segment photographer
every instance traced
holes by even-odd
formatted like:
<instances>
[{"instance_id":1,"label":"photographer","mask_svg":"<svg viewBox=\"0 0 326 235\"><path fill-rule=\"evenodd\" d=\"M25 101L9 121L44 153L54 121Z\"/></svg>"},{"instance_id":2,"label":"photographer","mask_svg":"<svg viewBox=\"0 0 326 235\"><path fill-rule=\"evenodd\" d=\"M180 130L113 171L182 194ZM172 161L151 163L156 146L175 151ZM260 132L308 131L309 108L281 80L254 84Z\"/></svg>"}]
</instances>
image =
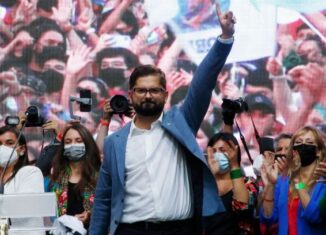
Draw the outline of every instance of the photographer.
<instances>
[{"instance_id":1,"label":"photographer","mask_svg":"<svg viewBox=\"0 0 326 235\"><path fill-rule=\"evenodd\" d=\"M215 177L216 184L218 184L219 194L227 211L216 216L209 217L205 222L206 225L205 234L218 234L222 233L227 234L258 234L258 224L254 217L254 210L256 206L258 193L258 187L253 178L243 176L241 169L241 153L239 143L233 135L233 126L236 113L240 113L247 110L246 103L239 99L235 100L223 99L222 108L222 114L224 125L221 132L217 133L209 140L207 150L207 159L210 168Z\"/></svg>"},{"instance_id":2,"label":"photographer","mask_svg":"<svg viewBox=\"0 0 326 235\"><path fill-rule=\"evenodd\" d=\"M118 105L114 105L114 110L111 106L111 100L113 99L107 99L103 107L103 115L100 121L100 124L97 136L96 137L96 142L100 150L100 153L103 154L104 139L109 133L112 128L110 124L111 124L111 121L114 114L119 114L121 119L123 123L125 118L126 117L131 118L134 114L134 112L130 104L128 106L126 110L126 108L122 109L120 113L119 112L116 107ZM118 130L122 127L122 123L119 123L119 125Z\"/></svg>"},{"instance_id":3,"label":"photographer","mask_svg":"<svg viewBox=\"0 0 326 235\"><path fill-rule=\"evenodd\" d=\"M259 93L253 93L255 94L250 94L245 97L245 101L248 106L248 112L244 112L240 113L237 119L239 125L241 129L248 146L250 152L252 156L258 155L259 149L259 145L257 141L253 125L252 124L252 120L260 136L269 136L273 134L273 130L275 123L276 125L275 118L275 109L272 100L265 96ZM246 159L248 157L243 155L244 157L242 160Z\"/></svg>"}]
</instances>

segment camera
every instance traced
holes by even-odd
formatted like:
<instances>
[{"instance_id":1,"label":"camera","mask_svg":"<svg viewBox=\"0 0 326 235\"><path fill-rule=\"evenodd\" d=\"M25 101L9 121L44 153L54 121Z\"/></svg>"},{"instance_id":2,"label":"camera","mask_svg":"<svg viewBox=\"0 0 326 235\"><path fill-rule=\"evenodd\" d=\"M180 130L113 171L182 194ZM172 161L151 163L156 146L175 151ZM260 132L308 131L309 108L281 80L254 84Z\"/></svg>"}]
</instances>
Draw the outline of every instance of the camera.
<instances>
[{"instance_id":1,"label":"camera","mask_svg":"<svg viewBox=\"0 0 326 235\"><path fill-rule=\"evenodd\" d=\"M239 98L235 100L228 99L224 98L223 100L222 107L224 109L232 111L235 113L241 113L247 111L248 111L248 104L241 98Z\"/></svg>"},{"instance_id":2,"label":"camera","mask_svg":"<svg viewBox=\"0 0 326 235\"><path fill-rule=\"evenodd\" d=\"M7 116L5 119L5 124L6 126L10 126L14 127L18 125L20 122L20 120L18 116Z\"/></svg>"},{"instance_id":3,"label":"camera","mask_svg":"<svg viewBox=\"0 0 326 235\"><path fill-rule=\"evenodd\" d=\"M112 97L110 101L110 105L115 114L126 114L130 111L129 102L127 98L125 96L121 95L116 95Z\"/></svg>"},{"instance_id":4,"label":"camera","mask_svg":"<svg viewBox=\"0 0 326 235\"><path fill-rule=\"evenodd\" d=\"M28 107L25 113L26 117L26 122L25 127L40 127L45 123L45 119L41 114L37 106L36 106L33 105Z\"/></svg>"}]
</instances>

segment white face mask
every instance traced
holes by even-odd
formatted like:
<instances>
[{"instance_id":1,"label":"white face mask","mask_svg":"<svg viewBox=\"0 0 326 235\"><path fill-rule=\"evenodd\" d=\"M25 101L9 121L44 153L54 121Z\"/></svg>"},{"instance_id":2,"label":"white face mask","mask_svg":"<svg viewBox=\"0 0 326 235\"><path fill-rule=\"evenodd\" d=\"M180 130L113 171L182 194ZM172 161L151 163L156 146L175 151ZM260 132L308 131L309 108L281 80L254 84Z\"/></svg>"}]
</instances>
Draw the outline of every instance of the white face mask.
<instances>
[{"instance_id":1,"label":"white face mask","mask_svg":"<svg viewBox=\"0 0 326 235\"><path fill-rule=\"evenodd\" d=\"M6 166L9 160L11 153L12 155L10 161L8 165L8 166L12 164L12 163L18 159L18 156L17 151L10 147L4 145L0 145L0 165L3 169Z\"/></svg>"},{"instance_id":2,"label":"white face mask","mask_svg":"<svg viewBox=\"0 0 326 235\"><path fill-rule=\"evenodd\" d=\"M260 176L261 175L260 170L261 172L261 166L262 168L264 156L261 154L260 154L256 156L253 162L253 169L256 176Z\"/></svg>"}]
</instances>

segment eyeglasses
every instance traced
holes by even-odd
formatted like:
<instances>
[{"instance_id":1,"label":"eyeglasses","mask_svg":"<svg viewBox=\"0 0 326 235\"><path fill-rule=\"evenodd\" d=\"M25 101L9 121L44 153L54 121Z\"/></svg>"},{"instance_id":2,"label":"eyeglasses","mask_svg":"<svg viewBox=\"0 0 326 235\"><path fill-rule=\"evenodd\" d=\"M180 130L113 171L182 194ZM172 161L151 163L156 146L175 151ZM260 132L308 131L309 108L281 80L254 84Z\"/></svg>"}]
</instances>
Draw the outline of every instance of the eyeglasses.
<instances>
[{"instance_id":1,"label":"eyeglasses","mask_svg":"<svg viewBox=\"0 0 326 235\"><path fill-rule=\"evenodd\" d=\"M161 94L162 93L166 92L167 91L163 88L142 88L136 87L131 90L136 94L140 96L145 96L147 93L148 92L153 96L157 96Z\"/></svg>"}]
</instances>

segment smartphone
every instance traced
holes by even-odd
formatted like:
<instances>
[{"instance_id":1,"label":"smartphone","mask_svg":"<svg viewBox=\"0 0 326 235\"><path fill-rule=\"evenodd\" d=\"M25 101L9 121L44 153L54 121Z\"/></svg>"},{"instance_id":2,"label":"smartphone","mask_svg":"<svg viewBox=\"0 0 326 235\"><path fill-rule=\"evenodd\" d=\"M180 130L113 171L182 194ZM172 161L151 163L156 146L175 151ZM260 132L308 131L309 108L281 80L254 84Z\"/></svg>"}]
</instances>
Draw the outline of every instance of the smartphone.
<instances>
[{"instance_id":1,"label":"smartphone","mask_svg":"<svg viewBox=\"0 0 326 235\"><path fill-rule=\"evenodd\" d=\"M91 91L87 89L81 89L80 92L80 98L83 98L88 99L89 102L80 102L80 111L83 112L90 112L91 110L92 100L91 95Z\"/></svg>"}]
</instances>

